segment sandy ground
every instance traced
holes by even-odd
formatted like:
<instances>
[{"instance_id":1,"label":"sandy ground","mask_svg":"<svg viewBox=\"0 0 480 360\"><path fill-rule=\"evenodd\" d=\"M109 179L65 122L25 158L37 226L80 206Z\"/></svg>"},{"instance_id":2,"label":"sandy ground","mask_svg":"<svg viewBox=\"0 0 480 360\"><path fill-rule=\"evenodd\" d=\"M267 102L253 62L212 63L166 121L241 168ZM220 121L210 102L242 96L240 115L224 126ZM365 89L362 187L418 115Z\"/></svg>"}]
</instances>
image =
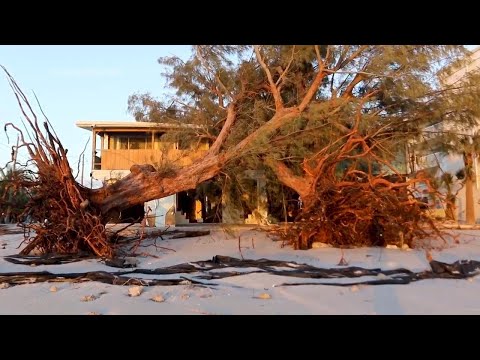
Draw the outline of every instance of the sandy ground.
<instances>
[{"instance_id":1,"label":"sandy ground","mask_svg":"<svg viewBox=\"0 0 480 360\"><path fill-rule=\"evenodd\" d=\"M187 285L142 287L138 296L130 296L129 292L135 292L140 289L128 285L122 286L90 282L78 283L64 282L27 284L0 289L0 314L100 314L104 315L123 314L225 314L480 314L480 276L459 280L438 279L418 281L407 285L356 285L344 287L317 285L307 285L284 287L278 285L285 282L311 282L316 280L280 276L263 273L256 273L211 281L218 286L206 287ZM210 259L216 255L224 255L240 258L238 243L240 237L243 257L249 259L264 258L291 261L329 268L337 267L341 256L340 249L321 248L304 251L295 251L271 239L263 232L247 227L238 227L231 234L216 226L209 235L192 238L157 240L157 245L176 250L172 251L149 246L140 248L141 256L136 257L138 267L153 269L187 262ZM402 267L415 271L430 269L424 250L406 250L390 248L345 249L344 256L350 266L389 269ZM4 256L19 253L18 246L23 238L23 234L2 234L0 238L0 273L12 272L45 271L57 273L119 270L106 266L101 260L86 260L70 264L30 266L13 264L5 261ZM480 260L480 230L451 230L459 235L459 244L453 244L441 250L431 250L433 258L440 261L451 262L459 259ZM178 278L178 275L134 275L145 278ZM350 283L353 279L338 279L334 281Z\"/></svg>"}]
</instances>

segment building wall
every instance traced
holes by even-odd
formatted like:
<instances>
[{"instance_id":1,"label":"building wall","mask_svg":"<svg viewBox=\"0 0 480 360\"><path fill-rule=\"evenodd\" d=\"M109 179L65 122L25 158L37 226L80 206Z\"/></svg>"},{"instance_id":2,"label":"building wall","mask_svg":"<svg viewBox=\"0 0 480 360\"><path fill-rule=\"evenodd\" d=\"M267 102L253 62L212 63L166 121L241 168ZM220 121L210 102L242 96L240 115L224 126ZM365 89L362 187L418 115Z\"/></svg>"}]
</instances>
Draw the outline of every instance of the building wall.
<instances>
[{"instance_id":1,"label":"building wall","mask_svg":"<svg viewBox=\"0 0 480 360\"><path fill-rule=\"evenodd\" d=\"M469 72L480 68L480 47L476 48L476 50L475 48L470 57L470 60L466 66L462 67L459 69L453 72L447 78L443 81L447 84L452 84L462 79L463 76Z\"/></svg>"},{"instance_id":2,"label":"building wall","mask_svg":"<svg viewBox=\"0 0 480 360\"><path fill-rule=\"evenodd\" d=\"M152 214L155 218L155 226L159 227L167 225L167 212L173 208L171 207L175 207L176 201L176 194L159 199L152 200L145 203L145 211L149 206L152 210Z\"/></svg>"},{"instance_id":3,"label":"building wall","mask_svg":"<svg viewBox=\"0 0 480 360\"><path fill-rule=\"evenodd\" d=\"M445 84L453 84L460 81L468 73L480 69L480 48L476 48L470 56L470 61L463 67L452 73L449 77L445 79ZM480 176L479 172L480 172L479 162L477 157L474 163L474 171L476 175L474 190L474 201L476 222L480 222ZM444 165L444 170L452 173L464 167L463 156L459 154L457 155L451 155L445 158ZM458 220L462 221L466 221L465 206L466 202L465 187L463 187L459 192L457 196L457 212ZM477 126L471 130L472 134L480 128Z\"/></svg>"},{"instance_id":4,"label":"building wall","mask_svg":"<svg viewBox=\"0 0 480 360\"><path fill-rule=\"evenodd\" d=\"M464 168L463 154L451 154L432 153L417 158L417 164L420 169L438 166L439 170L436 176L441 176L443 172L448 172L455 176L457 171ZM468 63L463 67L458 69L447 77L443 79L443 83L449 85L462 81L462 78L469 72L480 69L480 48L476 48L473 52ZM480 222L480 168L478 155L474 164L474 171L476 175L474 191L474 195L475 217L477 222ZM454 188L454 192L459 189L456 202L457 208L457 219L460 221L466 221L465 207L466 201L465 187L461 188L458 181ZM448 124L443 122L439 122L423 129L427 137L432 137L436 134L428 134L428 132L455 130L453 124ZM472 134L480 129L477 127L470 129Z\"/></svg>"}]
</instances>

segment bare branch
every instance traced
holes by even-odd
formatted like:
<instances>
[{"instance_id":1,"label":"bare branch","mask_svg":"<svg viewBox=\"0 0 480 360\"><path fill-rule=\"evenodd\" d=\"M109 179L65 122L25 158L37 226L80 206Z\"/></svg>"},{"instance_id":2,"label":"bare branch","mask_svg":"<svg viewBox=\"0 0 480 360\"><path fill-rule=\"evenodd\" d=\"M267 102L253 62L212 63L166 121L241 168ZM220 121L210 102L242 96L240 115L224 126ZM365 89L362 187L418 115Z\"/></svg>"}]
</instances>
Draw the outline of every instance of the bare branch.
<instances>
[{"instance_id":1,"label":"bare branch","mask_svg":"<svg viewBox=\"0 0 480 360\"><path fill-rule=\"evenodd\" d=\"M325 69L321 68L320 68L315 78L303 99L298 107L298 109L300 112L304 111L306 107L307 107L314 96L317 92L320 85L323 79L326 75L326 72L322 71Z\"/></svg>"},{"instance_id":2,"label":"bare branch","mask_svg":"<svg viewBox=\"0 0 480 360\"><path fill-rule=\"evenodd\" d=\"M320 51L318 45L316 45L314 46L315 50L318 64L319 67L324 65L322 60L321 57Z\"/></svg>"},{"instance_id":3,"label":"bare branch","mask_svg":"<svg viewBox=\"0 0 480 360\"><path fill-rule=\"evenodd\" d=\"M80 172L80 163L81 159L85 152L88 144L90 140L88 137L87 142L86 142L82 152L80 154L78 158L77 165L77 174L73 177L77 178L77 177Z\"/></svg>"},{"instance_id":4,"label":"bare branch","mask_svg":"<svg viewBox=\"0 0 480 360\"><path fill-rule=\"evenodd\" d=\"M357 73L352 81L350 82L345 90L341 96L342 97L347 98L352 96L352 92L355 86L359 83L364 79L364 75L359 73Z\"/></svg>"},{"instance_id":5,"label":"bare branch","mask_svg":"<svg viewBox=\"0 0 480 360\"><path fill-rule=\"evenodd\" d=\"M292 63L294 58L295 50L296 45L293 45L292 48L292 53L289 62L286 67L282 72L280 75L280 76L275 85L277 85L278 86L283 80L287 74Z\"/></svg>"},{"instance_id":6,"label":"bare branch","mask_svg":"<svg viewBox=\"0 0 480 360\"><path fill-rule=\"evenodd\" d=\"M394 78L396 77L392 75L380 74L373 73L362 71L354 71L356 70L348 71L344 71L332 69L324 69L325 72L332 74L357 74L374 77L379 77Z\"/></svg>"},{"instance_id":7,"label":"bare branch","mask_svg":"<svg viewBox=\"0 0 480 360\"><path fill-rule=\"evenodd\" d=\"M363 45L365 46L362 46L349 57L346 59L340 62L341 56L335 68L337 70L344 67L354 60L356 58L364 51L370 47L367 45ZM347 47L345 51L345 53L347 53L349 49L349 47Z\"/></svg>"},{"instance_id":8,"label":"bare branch","mask_svg":"<svg viewBox=\"0 0 480 360\"><path fill-rule=\"evenodd\" d=\"M264 71L267 77L270 86L270 90L274 98L276 110L278 111L282 109L283 107L283 101L276 85L274 81L273 80L271 73L263 59L261 55L260 50L258 45L255 45L254 47L257 59Z\"/></svg>"},{"instance_id":9,"label":"bare branch","mask_svg":"<svg viewBox=\"0 0 480 360\"><path fill-rule=\"evenodd\" d=\"M221 147L224 143L229 134L230 131L235 121L236 116L235 107L235 103L230 103L227 109L227 117L225 122L220 133L212 145L209 150L209 154L217 155L219 152Z\"/></svg>"}]
</instances>

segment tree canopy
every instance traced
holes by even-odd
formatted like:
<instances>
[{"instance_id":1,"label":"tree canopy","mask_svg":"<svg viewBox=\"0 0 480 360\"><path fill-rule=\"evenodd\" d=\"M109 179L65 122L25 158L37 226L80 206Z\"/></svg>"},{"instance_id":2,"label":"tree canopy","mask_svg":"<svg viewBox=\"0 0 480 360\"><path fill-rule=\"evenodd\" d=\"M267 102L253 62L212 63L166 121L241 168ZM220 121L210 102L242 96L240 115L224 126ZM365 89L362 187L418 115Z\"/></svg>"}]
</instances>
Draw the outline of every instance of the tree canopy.
<instances>
[{"instance_id":1,"label":"tree canopy","mask_svg":"<svg viewBox=\"0 0 480 360\"><path fill-rule=\"evenodd\" d=\"M454 123L456 132L470 128L477 120L479 112L478 74L469 73L462 84L444 85L441 78L466 61L467 50L461 46L441 45L354 45L223 46L194 46L191 58L185 62L176 56L159 59L159 63L167 67L165 75L175 95L156 100L149 94L135 94L129 98L129 110L140 121L185 122L201 126L189 135L209 139L213 142L224 128L229 107L235 120L221 145L222 150L236 155L228 157L232 163L236 158L245 167L269 166L285 184L300 193L307 192L308 177L325 153L318 158L318 153L328 147L328 152L337 151L352 135L366 139L349 150L350 155L368 152L369 156L355 160L365 167L368 161L376 162L377 168L395 172L392 165L405 148L406 141L420 138L423 127L439 121ZM343 159L344 164L354 160Z\"/></svg>"}]
</instances>

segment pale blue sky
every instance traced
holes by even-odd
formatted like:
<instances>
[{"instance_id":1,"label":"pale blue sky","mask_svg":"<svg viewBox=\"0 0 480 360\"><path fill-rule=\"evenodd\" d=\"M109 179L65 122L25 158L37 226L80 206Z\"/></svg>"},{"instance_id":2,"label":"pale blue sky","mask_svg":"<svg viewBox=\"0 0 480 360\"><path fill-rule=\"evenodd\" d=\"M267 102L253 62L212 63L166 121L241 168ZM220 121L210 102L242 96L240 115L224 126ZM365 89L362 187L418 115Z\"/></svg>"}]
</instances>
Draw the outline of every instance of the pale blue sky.
<instances>
[{"instance_id":1,"label":"pale blue sky","mask_svg":"<svg viewBox=\"0 0 480 360\"><path fill-rule=\"evenodd\" d=\"M84 46L76 45L60 45L10 46L0 45L0 63L6 67L29 98L32 105L36 103L33 92L37 95L45 113L49 118L62 142L69 151L69 161L75 169L78 158L86 142L90 136L90 132L77 128L74 123L79 120L128 120L133 121L133 117L127 113L127 104L128 96L136 92L149 92L155 96L161 96L165 91L161 65L156 61L160 56L177 55L183 58L188 58L191 46L181 45L153 45L149 46L103 45ZM15 98L2 71L0 78L0 166L4 166L9 159L11 149L3 128L6 122L20 123L21 114ZM85 156L85 174L89 175L91 154L88 149ZM10 144L16 141L16 134L9 129ZM19 159L24 161L28 158L25 152L19 152Z\"/></svg>"},{"instance_id":2,"label":"pale blue sky","mask_svg":"<svg viewBox=\"0 0 480 360\"><path fill-rule=\"evenodd\" d=\"M163 79L161 75L162 68L157 61L160 56L176 55L186 59L190 53L190 47L185 45L114 45L94 45L90 46L70 45L34 45L8 46L0 45L0 61L14 77L34 105L35 101L32 90L36 93L44 110L54 127L62 142L69 150L69 160L75 170L79 155L91 133L74 126L77 120L134 120L127 112L127 104L128 96L136 92L149 92L155 96L160 96L165 92ZM3 127L6 122L20 123L21 113L3 72L0 79L0 166L4 166L9 159L11 149L7 142ZM88 149L85 156L85 174L89 173L91 156ZM26 152L20 152L19 158L23 163L27 158ZM16 140L16 133L9 131L11 144ZM477 45L468 45L472 49Z\"/></svg>"}]
</instances>

